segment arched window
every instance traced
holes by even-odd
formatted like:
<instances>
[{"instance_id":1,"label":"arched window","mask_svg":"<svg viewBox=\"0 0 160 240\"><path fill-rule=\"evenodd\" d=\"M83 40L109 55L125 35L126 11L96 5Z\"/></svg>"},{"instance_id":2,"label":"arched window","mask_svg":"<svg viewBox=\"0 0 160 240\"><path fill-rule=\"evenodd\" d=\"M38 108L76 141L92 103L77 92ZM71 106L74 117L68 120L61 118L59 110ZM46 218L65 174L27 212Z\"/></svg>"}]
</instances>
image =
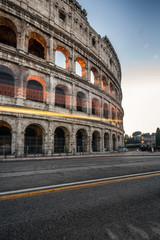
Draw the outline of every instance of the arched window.
<instances>
[{"instance_id":1,"label":"arched window","mask_svg":"<svg viewBox=\"0 0 160 240\"><path fill-rule=\"evenodd\" d=\"M113 151L116 151L116 137L114 133L112 136Z\"/></svg>"},{"instance_id":2,"label":"arched window","mask_svg":"<svg viewBox=\"0 0 160 240\"><path fill-rule=\"evenodd\" d=\"M110 94L113 95L114 91L113 83L111 81L110 83Z\"/></svg>"},{"instance_id":3,"label":"arched window","mask_svg":"<svg viewBox=\"0 0 160 240\"><path fill-rule=\"evenodd\" d=\"M77 151L78 152L87 152L87 143L88 145L87 141L88 142L87 140L88 138L86 130L82 129L81 129L77 131L76 137Z\"/></svg>"},{"instance_id":4,"label":"arched window","mask_svg":"<svg viewBox=\"0 0 160 240\"><path fill-rule=\"evenodd\" d=\"M92 114L98 116L100 116L100 103L98 99L94 98L92 100Z\"/></svg>"},{"instance_id":5,"label":"arched window","mask_svg":"<svg viewBox=\"0 0 160 240\"><path fill-rule=\"evenodd\" d=\"M107 80L105 76L103 76L102 79L102 88L105 92L107 89Z\"/></svg>"},{"instance_id":6,"label":"arched window","mask_svg":"<svg viewBox=\"0 0 160 240\"><path fill-rule=\"evenodd\" d=\"M14 97L15 84L13 75L11 70L8 68L4 66L0 66L0 95L8 96L10 97Z\"/></svg>"},{"instance_id":7,"label":"arched window","mask_svg":"<svg viewBox=\"0 0 160 240\"><path fill-rule=\"evenodd\" d=\"M98 72L93 66L91 69L91 83L95 84L93 85L98 85L99 83L99 77Z\"/></svg>"},{"instance_id":8,"label":"arched window","mask_svg":"<svg viewBox=\"0 0 160 240\"><path fill-rule=\"evenodd\" d=\"M104 135L104 149L105 151L109 151L109 135L110 134L106 133Z\"/></svg>"},{"instance_id":9,"label":"arched window","mask_svg":"<svg viewBox=\"0 0 160 240\"><path fill-rule=\"evenodd\" d=\"M24 151L26 154L30 154L35 153L33 154L42 153L42 142L43 142L42 140L43 132L41 127L35 124L32 124L28 126L25 131L25 136Z\"/></svg>"},{"instance_id":10,"label":"arched window","mask_svg":"<svg viewBox=\"0 0 160 240\"><path fill-rule=\"evenodd\" d=\"M29 53L38 57L43 58L41 59L46 59L46 42L41 35L37 34L39 33L32 32L29 37L28 50Z\"/></svg>"},{"instance_id":11,"label":"arched window","mask_svg":"<svg viewBox=\"0 0 160 240\"><path fill-rule=\"evenodd\" d=\"M57 46L55 56L55 63L56 65L66 69L69 69L70 60L69 59L69 54L67 50L63 47L61 46Z\"/></svg>"},{"instance_id":12,"label":"arched window","mask_svg":"<svg viewBox=\"0 0 160 240\"><path fill-rule=\"evenodd\" d=\"M94 131L92 135L92 151L95 152L99 152L100 150L100 135L98 131Z\"/></svg>"},{"instance_id":13,"label":"arched window","mask_svg":"<svg viewBox=\"0 0 160 240\"><path fill-rule=\"evenodd\" d=\"M69 131L64 127L59 127L57 128L56 129L54 135L54 152L57 153L64 153L69 151Z\"/></svg>"},{"instance_id":14,"label":"arched window","mask_svg":"<svg viewBox=\"0 0 160 240\"><path fill-rule=\"evenodd\" d=\"M0 155L12 154L11 153L11 149L12 135L11 131L12 131L11 127L9 126L10 125L4 122L0 122Z\"/></svg>"},{"instance_id":15,"label":"arched window","mask_svg":"<svg viewBox=\"0 0 160 240\"><path fill-rule=\"evenodd\" d=\"M112 107L112 120L116 120L116 112L114 107Z\"/></svg>"},{"instance_id":16,"label":"arched window","mask_svg":"<svg viewBox=\"0 0 160 240\"><path fill-rule=\"evenodd\" d=\"M0 43L7 44L5 45L11 46L15 48L16 48L17 44L17 30L15 24L10 20L4 17L0 17Z\"/></svg>"},{"instance_id":17,"label":"arched window","mask_svg":"<svg viewBox=\"0 0 160 240\"><path fill-rule=\"evenodd\" d=\"M84 77L86 74L86 66L84 60L82 58L78 57L77 59L76 57L76 74L82 77Z\"/></svg>"},{"instance_id":18,"label":"arched window","mask_svg":"<svg viewBox=\"0 0 160 240\"><path fill-rule=\"evenodd\" d=\"M103 108L103 117L107 119L109 118L109 111L108 104L106 103L104 103Z\"/></svg>"},{"instance_id":19,"label":"arched window","mask_svg":"<svg viewBox=\"0 0 160 240\"><path fill-rule=\"evenodd\" d=\"M82 92L78 92L77 95L77 100L76 98L77 102L77 111L84 112L86 113L87 111L87 106L86 95Z\"/></svg>"},{"instance_id":20,"label":"arched window","mask_svg":"<svg viewBox=\"0 0 160 240\"><path fill-rule=\"evenodd\" d=\"M63 108L67 108L69 105L69 96L68 89L63 85L60 84L56 86L55 91L55 106L57 106Z\"/></svg>"}]
</instances>

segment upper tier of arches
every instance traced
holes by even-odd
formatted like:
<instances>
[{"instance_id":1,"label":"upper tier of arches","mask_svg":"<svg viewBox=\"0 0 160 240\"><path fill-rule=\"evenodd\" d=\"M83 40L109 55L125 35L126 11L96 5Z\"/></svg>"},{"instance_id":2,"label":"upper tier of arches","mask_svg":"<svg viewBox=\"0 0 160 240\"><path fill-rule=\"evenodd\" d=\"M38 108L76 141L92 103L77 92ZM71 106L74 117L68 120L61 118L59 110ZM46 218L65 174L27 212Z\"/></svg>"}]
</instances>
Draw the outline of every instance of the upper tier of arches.
<instances>
[{"instance_id":1,"label":"upper tier of arches","mask_svg":"<svg viewBox=\"0 0 160 240\"><path fill-rule=\"evenodd\" d=\"M18 47L19 42L21 42L21 45L26 45L25 49L28 53L41 59L48 60L52 58L53 63L56 66L61 67L76 74L83 79L88 81L99 88L115 97L119 96L121 101L121 91L120 86L114 83L112 79L103 71L93 64L89 67L88 60L84 57L76 53L73 57L72 49L68 47L60 42L55 41L52 48L48 52L48 40L46 35L32 30L28 31L28 35L26 39L26 35L25 37L19 36L15 23L9 19L1 16L0 19L0 43L7 45L14 48ZM22 44L22 40L25 39L25 43ZM51 51L52 53L53 57L49 56Z\"/></svg>"}]
</instances>

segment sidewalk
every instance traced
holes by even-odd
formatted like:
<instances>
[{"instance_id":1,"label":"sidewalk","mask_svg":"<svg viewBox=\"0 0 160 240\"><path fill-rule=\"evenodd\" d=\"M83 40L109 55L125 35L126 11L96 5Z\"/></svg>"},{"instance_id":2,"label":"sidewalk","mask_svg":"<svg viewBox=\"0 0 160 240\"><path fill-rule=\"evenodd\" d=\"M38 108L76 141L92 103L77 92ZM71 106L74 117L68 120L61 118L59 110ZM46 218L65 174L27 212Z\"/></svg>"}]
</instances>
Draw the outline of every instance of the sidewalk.
<instances>
[{"instance_id":1,"label":"sidewalk","mask_svg":"<svg viewBox=\"0 0 160 240\"><path fill-rule=\"evenodd\" d=\"M20 157L16 158L12 156L7 156L6 158L0 157L0 162L6 162L23 161L27 161L42 160L40 161L46 160L63 159L82 158L99 157L115 157L120 156L118 157L129 156L160 156L160 152L140 152L135 151L131 152L112 152L102 153L84 154L66 155L60 155L56 154L53 156L36 156Z\"/></svg>"}]
</instances>

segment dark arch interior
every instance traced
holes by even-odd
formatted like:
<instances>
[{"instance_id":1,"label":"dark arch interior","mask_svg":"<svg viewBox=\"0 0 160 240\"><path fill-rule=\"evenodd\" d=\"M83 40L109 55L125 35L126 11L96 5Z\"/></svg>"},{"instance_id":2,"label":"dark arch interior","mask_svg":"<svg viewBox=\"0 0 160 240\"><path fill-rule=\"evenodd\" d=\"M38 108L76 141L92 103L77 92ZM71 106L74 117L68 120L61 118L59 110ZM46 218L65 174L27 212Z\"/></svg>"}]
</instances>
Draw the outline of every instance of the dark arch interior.
<instances>
[{"instance_id":1,"label":"dark arch interior","mask_svg":"<svg viewBox=\"0 0 160 240\"><path fill-rule=\"evenodd\" d=\"M66 101L66 98L65 93L63 89L59 87L56 87L55 92L55 106L56 106L64 108L66 107L66 103L65 105Z\"/></svg>"},{"instance_id":2,"label":"dark arch interior","mask_svg":"<svg viewBox=\"0 0 160 240\"><path fill-rule=\"evenodd\" d=\"M0 95L2 95L14 97L14 80L13 76L9 74L4 72L0 72Z\"/></svg>"},{"instance_id":3,"label":"dark arch interior","mask_svg":"<svg viewBox=\"0 0 160 240\"><path fill-rule=\"evenodd\" d=\"M25 131L25 137L24 152L28 154L32 154L32 153L36 154L38 153L42 153L42 132L41 128L35 125L31 125L27 127Z\"/></svg>"},{"instance_id":4,"label":"dark arch interior","mask_svg":"<svg viewBox=\"0 0 160 240\"><path fill-rule=\"evenodd\" d=\"M86 104L86 97L84 93L80 92L78 92L77 95L77 111L86 112L87 111Z\"/></svg>"},{"instance_id":5,"label":"dark arch interior","mask_svg":"<svg viewBox=\"0 0 160 240\"><path fill-rule=\"evenodd\" d=\"M108 107L108 105L106 104L104 104L103 114L104 118L106 118L107 119L109 114Z\"/></svg>"},{"instance_id":6,"label":"dark arch interior","mask_svg":"<svg viewBox=\"0 0 160 240\"><path fill-rule=\"evenodd\" d=\"M11 46L15 48L16 48L17 43L16 42L16 35L14 31L9 27L5 26L0 26L0 42L9 46Z\"/></svg>"},{"instance_id":7,"label":"dark arch interior","mask_svg":"<svg viewBox=\"0 0 160 240\"><path fill-rule=\"evenodd\" d=\"M64 153L66 151L65 146L66 148L65 143L65 133L62 128L58 128L55 130L54 141L54 152L57 153Z\"/></svg>"},{"instance_id":8,"label":"dark arch interior","mask_svg":"<svg viewBox=\"0 0 160 240\"><path fill-rule=\"evenodd\" d=\"M109 135L110 134L106 133L104 135L104 149L105 151L109 151Z\"/></svg>"},{"instance_id":9,"label":"dark arch interior","mask_svg":"<svg viewBox=\"0 0 160 240\"><path fill-rule=\"evenodd\" d=\"M11 135L11 131L8 127L4 126L0 126L0 155L11 154L11 140L12 136Z\"/></svg>"},{"instance_id":10,"label":"dark arch interior","mask_svg":"<svg viewBox=\"0 0 160 240\"><path fill-rule=\"evenodd\" d=\"M97 152L100 151L99 147L100 141L99 143L100 140L98 132L94 132L92 136L92 150L93 152Z\"/></svg>"},{"instance_id":11,"label":"dark arch interior","mask_svg":"<svg viewBox=\"0 0 160 240\"><path fill-rule=\"evenodd\" d=\"M76 138L78 139L76 139L77 141L77 152L84 152L84 138L83 134L81 130L78 130Z\"/></svg>"},{"instance_id":12,"label":"dark arch interior","mask_svg":"<svg viewBox=\"0 0 160 240\"><path fill-rule=\"evenodd\" d=\"M112 136L113 144L113 151L116 151L116 139L115 135Z\"/></svg>"},{"instance_id":13,"label":"dark arch interior","mask_svg":"<svg viewBox=\"0 0 160 240\"><path fill-rule=\"evenodd\" d=\"M31 54L41 58L44 59L44 48L38 41L33 38L32 37L29 41L28 53L29 52Z\"/></svg>"},{"instance_id":14,"label":"dark arch interior","mask_svg":"<svg viewBox=\"0 0 160 240\"><path fill-rule=\"evenodd\" d=\"M43 86L38 82L34 80L30 80L30 82L29 80L27 84L26 99L35 101L39 102L43 102Z\"/></svg>"}]
</instances>

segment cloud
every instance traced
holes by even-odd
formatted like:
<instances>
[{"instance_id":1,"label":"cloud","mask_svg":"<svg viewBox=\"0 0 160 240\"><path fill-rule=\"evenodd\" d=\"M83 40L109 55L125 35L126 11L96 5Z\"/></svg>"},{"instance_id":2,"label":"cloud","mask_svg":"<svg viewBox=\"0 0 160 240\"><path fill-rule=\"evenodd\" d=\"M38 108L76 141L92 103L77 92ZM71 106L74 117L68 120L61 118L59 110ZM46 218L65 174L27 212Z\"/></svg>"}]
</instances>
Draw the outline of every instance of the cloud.
<instances>
[{"instance_id":1,"label":"cloud","mask_svg":"<svg viewBox=\"0 0 160 240\"><path fill-rule=\"evenodd\" d=\"M154 59L159 59L157 58L159 57L157 53L155 56L154 54Z\"/></svg>"},{"instance_id":2,"label":"cloud","mask_svg":"<svg viewBox=\"0 0 160 240\"><path fill-rule=\"evenodd\" d=\"M145 43L144 48L148 48L149 46L149 44L147 43Z\"/></svg>"}]
</instances>

